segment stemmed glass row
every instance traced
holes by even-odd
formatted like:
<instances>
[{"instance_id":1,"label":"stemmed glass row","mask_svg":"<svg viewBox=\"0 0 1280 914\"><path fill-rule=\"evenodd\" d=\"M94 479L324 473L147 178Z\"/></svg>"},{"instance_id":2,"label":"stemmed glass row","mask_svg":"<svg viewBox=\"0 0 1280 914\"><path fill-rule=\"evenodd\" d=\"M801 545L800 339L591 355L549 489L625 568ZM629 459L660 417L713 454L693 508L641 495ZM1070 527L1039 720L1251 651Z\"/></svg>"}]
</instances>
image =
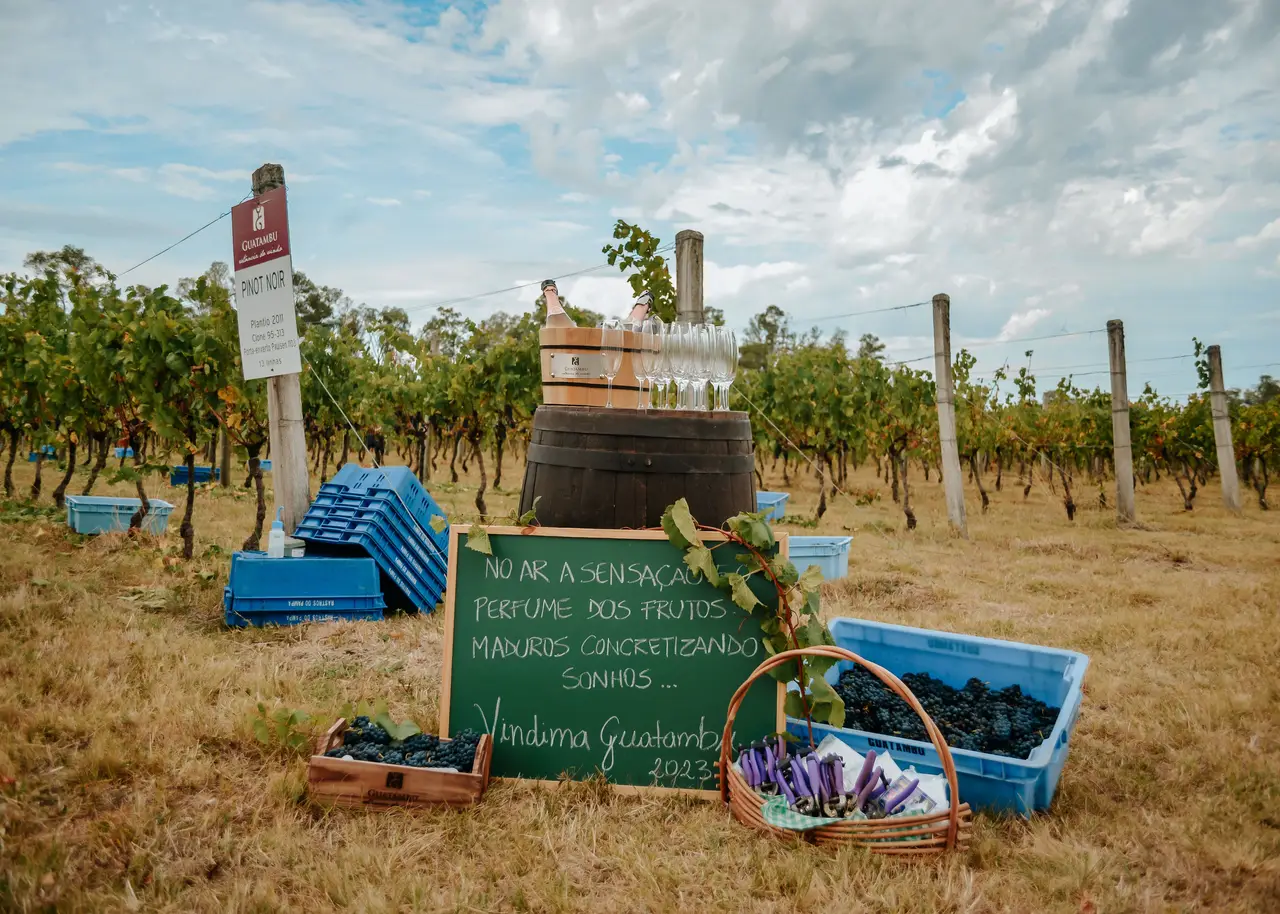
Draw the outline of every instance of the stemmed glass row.
<instances>
[{"instance_id":1,"label":"stemmed glass row","mask_svg":"<svg viewBox=\"0 0 1280 914\"><path fill-rule=\"evenodd\" d=\"M728 327L682 321L668 323L653 315L638 323L609 320L602 324L602 344L605 374L610 383L610 407L612 381L620 369L625 330L631 330L639 335L639 351L634 352L633 365L635 375L648 396L642 396L642 407L725 411L729 409L728 392L736 373L738 354L736 335ZM708 403L708 384L714 401Z\"/></svg>"}]
</instances>

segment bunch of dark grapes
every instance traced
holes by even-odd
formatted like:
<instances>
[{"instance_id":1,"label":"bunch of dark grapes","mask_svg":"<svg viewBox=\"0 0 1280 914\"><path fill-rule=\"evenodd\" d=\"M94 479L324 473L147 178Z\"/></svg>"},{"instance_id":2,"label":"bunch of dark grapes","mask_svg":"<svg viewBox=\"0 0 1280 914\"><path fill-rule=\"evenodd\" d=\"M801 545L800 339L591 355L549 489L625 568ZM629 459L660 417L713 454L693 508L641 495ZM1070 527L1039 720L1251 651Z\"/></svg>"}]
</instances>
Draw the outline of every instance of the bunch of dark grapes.
<instances>
[{"instance_id":1,"label":"bunch of dark grapes","mask_svg":"<svg viewBox=\"0 0 1280 914\"><path fill-rule=\"evenodd\" d=\"M354 719L344 734L343 745L327 751L325 755L332 758L350 758L354 760L427 768L455 768L460 771L471 771L480 735L467 729L450 741L443 743L437 735L421 733L413 735L402 741L393 741L385 729L363 716Z\"/></svg>"},{"instance_id":2,"label":"bunch of dark grapes","mask_svg":"<svg viewBox=\"0 0 1280 914\"><path fill-rule=\"evenodd\" d=\"M365 716L361 716L354 719L344 734L344 743L349 746L365 743L371 743L384 746L390 744L392 740L386 730Z\"/></svg>"},{"instance_id":3,"label":"bunch of dark grapes","mask_svg":"<svg viewBox=\"0 0 1280 914\"><path fill-rule=\"evenodd\" d=\"M471 771L480 738L480 734L468 728L462 731L449 741L440 743L430 760L430 767L450 767L462 772Z\"/></svg>"},{"instance_id":4,"label":"bunch of dark grapes","mask_svg":"<svg viewBox=\"0 0 1280 914\"><path fill-rule=\"evenodd\" d=\"M382 745L374 743L359 743L361 744L339 746L325 753L326 757L337 758L343 758L349 756L355 761L376 762L382 762Z\"/></svg>"},{"instance_id":5,"label":"bunch of dark grapes","mask_svg":"<svg viewBox=\"0 0 1280 914\"><path fill-rule=\"evenodd\" d=\"M901 677L942 732L950 747L1025 759L1050 733L1060 710L1024 694L1018 684L994 692L977 678L971 678L960 691L924 673L912 673ZM860 665L843 673L835 689L845 703L846 714L845 727L927 742L928 737L919 718L904 701L895 695L873 674Z\"/></svg>"},{"instance_id":6,"label":"bunch of dark grapes","mask_svg":"<svg viewBox=\"0 0 1280 914\"><path fill-rule=\"evenodd\" d=\"M431 734L420 733L409 737L399 744L406 754L419 753L431 754L439 744L439 738Z\"/></svg>"}]
</instances>

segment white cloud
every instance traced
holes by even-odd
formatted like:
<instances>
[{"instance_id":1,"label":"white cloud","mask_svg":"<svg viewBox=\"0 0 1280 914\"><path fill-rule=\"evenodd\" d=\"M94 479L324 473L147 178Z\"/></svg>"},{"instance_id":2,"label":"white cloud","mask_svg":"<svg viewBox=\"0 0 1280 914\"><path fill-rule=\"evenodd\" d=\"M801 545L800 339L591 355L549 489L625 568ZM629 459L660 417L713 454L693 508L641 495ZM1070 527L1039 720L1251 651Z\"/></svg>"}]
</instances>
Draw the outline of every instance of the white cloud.
<instances>
[{"instance_id":1,"label":"white cloud","mask_svg":"<svg viewBox=\"0 0 1280 914\"><path fill-rule=\"evenodd\" d=\"M1033 307L1025 311L1012 314L1005 322L996 338L999 341L1009 341L1025 335L1037 324L1053 312L1049 309Z\"/></svg>"},{"instance_id":2,"label":"white cloud","mask_svg":"<svg viewBox=\"0 0 1280 914\"><path fill-rule=\"evenodd\" d=\"M1235 241L1236 246L1246 249L1254 249L1270 241L1280 240L1280 217L1263 226L1258 232L1252 235L1238 237Z\"/></svg>"},{"instance_id":3,"label":"white cloud","mask_svg":"<svg viewBox=\"0 0 1280 914\"><path fill-rule=\"evenodd\" d=\"M386 197L367 197L366 202L379 207L397 207L402 205L402 201L398 198Z\"/></svg>"},{"instance_id":4,"label":"white cloud","mask_svg":"<svg viewBox=\"0 0 1280 914\"><path fill-rule=\"evenodd\" d=\"M545 229L564 232L576 232L587 231L589 227L581 223L565 220L539 220L538 225Z\"/></svg>"},{"instance_id":5,"label":"white cloud","mask_svg":"<svg viewBox=\"0 0 1280 914\"><path fill-rule=\"evenodd\" d=\"M634 295L629 284L618 275L610 276L587 275L564 280L557 285L568 300L574 305L595 311L607 317L622 317L628 313L634 302Z\"/></svg>"},{"instance_id":6,"label":"white cloud","mask_svg":"<svg viewBox=\"0 0 1280 914\"><path fill-rule=\"evenodd\" d=\"M227 170L217 171L199 166L177 163L166 163L155 168L141 167L110 167L97 164L67 161L60 161L52 164L53 168L61 171L82 174L102 174L133 183L148 183L162 192L181 198L203 201L217 198L218 192L206 182L220 183L240 180L247 186L249 182L249 174Z\"/></svg>"},{"instance_id":7,"label":"white cloud","mask_svg":"<svg viewBox=\"0 0 1280 914\"><path fill-rule=\"evenodd\" d=\"M708 260L704 260L704 299L707 303L714 304L713 299L735 297L748 286L764 280L791 276L803 269L803 265L795 262L780 262L749 265L723 266Z\"/></svg>"}]
</instances>

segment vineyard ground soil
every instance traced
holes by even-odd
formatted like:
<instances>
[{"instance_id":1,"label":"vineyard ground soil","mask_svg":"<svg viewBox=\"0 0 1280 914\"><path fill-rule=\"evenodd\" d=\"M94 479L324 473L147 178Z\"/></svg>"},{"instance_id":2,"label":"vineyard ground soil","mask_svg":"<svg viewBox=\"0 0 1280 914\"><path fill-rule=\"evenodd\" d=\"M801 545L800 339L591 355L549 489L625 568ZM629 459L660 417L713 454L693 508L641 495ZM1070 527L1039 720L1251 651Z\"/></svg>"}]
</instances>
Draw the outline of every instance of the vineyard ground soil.
<instances>
[{"instance_id":1,"label":"vineyard ground soil","mask_svg":"<svg viewBox=\"0 0 1280 914\"><path fill-rule=\"evenodd\" d=\"M912 481L920 528L909 534L885 484L864 467L850 484L880 491L881 500L864 508L837 497L819 526L791 531L854 534L850 577L824 586L827 612L1077 649L1091 655L1083 712L1053 810L1028 822L979 815L971 851L934 864L912 865L847 849L834 853L757 837L735 824L717 804L621 797L590 783L535 790L496 785L476 810L414 814L317 811L305 803L305 759L257 744L248 719L258 702L308 710L321 730L349 699L387 697L394 712L433 729L437 719L442 632L439 616L234 633L222 628L220 600L230 553L246 535L254 504L247 493L206 490L198 495L196 560L180 562L176 523L161 541L71 537L58 517L25 517L8 505L0 516L0 911L546 911L1261 912L1280 910L1280 627L1280 512L1227 515L1212 482L1189 515L1171 483L1138 491L1143 530L1117 531L1110 511L1087 507L1068 525L1057 497L1037 486L1024 504L1020 486L1006 485L983 517L970 487L971 540L948 535L940 484ZM766 487L793 492L791 510L810 517L817 502L815 479L769 476ZM447 511L468 514L478 478L431 488ZM511 511L517 492L489 492L490 511ZM31 468L20 463L15 482L25 492ZM517 485L521 467L509 459L504 477Z\"/></svg>"}]
</instances>

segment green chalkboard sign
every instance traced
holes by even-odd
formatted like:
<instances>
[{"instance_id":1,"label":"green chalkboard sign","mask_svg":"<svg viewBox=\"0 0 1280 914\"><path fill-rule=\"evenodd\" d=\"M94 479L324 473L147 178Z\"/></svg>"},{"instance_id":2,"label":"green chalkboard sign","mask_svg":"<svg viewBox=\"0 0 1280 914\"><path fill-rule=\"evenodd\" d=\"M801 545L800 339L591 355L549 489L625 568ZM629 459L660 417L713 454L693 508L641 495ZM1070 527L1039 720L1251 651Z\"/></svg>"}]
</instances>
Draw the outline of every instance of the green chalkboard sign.
<instances>
[{"instance_id":1,"label":"green chalkboard sign","mask_svg":"<svg viewBox=\"0 0 1280 914\"><path fill-rule=\"evenodd\" d=\"M613 784L714 792L721 740L731 696L765 657L758 624L715 587L695 577L662 532L552 528L488 528L492 556L465 547L466 525L451 528L441 723L443 735L469 728L493 736L492 776L543 780L582 779L603 773ZM782 690L772 679L761 679L748 694L735 721L734 745L783 729ZM734 546L713 551L722 568L740 571Z\"/></svg>"}]
</instances>

